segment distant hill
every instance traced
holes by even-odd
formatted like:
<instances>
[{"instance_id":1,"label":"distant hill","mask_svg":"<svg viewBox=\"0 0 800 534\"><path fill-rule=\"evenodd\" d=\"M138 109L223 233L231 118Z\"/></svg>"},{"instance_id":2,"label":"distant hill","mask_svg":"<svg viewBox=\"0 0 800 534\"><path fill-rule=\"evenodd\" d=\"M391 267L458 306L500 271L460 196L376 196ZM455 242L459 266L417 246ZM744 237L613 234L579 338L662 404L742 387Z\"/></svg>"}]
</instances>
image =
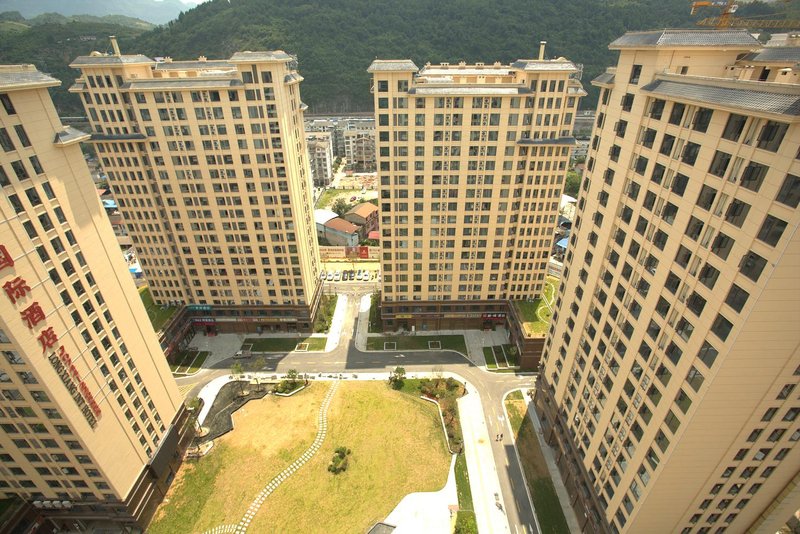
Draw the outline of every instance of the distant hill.
<instances>
[{"instance_id":1,"label":"distant hill","mask_svg":"<svg viewBox=\"0 0 800 534\"><path fill-rule=\"evenodd\" d=\"M188 8L179 0L32 0L0 0L0 12L11 11L18 11L26 20L45 13L58 13L65 16L86 14L95 16L116 15L122 15L139 19L155 24L163 24L178 17L179 13Z\"/></svg>"},{"instance_id":2,"label":"distant hill","mask_svg":"<svg viewBox=\"0 0 800 534\"><path fill-rule=\"evenodd\" d=\"M122 15L107 15L103 16L83 15L76 15L66 16L56 13L45 13L34 17L30 19L26 19L17 11L0 13L0 35L6 31L14 33L22 31L30 27L45 24L65 24L77 22L81 22L105 24L113 24L138 29L142 31L153 29L155 25L149 22L139 19Z\"/></svg>"},{"instance_id":3,"label":"distant hill","mask_svg":"<svg viewBox=\"0 0 800 534\"><path fill-rule=\"evenodd\" d=\"M537 56L539 40L548 40L547 57L564 56L584 66L583 81L590 96L582 100L582 108L594 108L598 92L588 82L617 60L607 44L627 31L671 27L694 27L688 0L403 0L212 0L179 14L176 19L143 34L141 28L86 21L38 26L30 32L13 14L0 17L0 62L31 62L62 79L65 87L52 91L60 114L83 114L78 98L65 92L77 73L67 66L77 55L96 50L109 50L107 35L117 34L123 52L188 59L202 55L212 58L226 58L238 50L283 49L298 56L300 73L306 78L301 87L302 97L315 114L370 110L372 105L367 68L374 58L411 58L421 67L427 61L507 62ZM20 6L59 4L72 11L103 15L80 6L91 4L119 14L153 20L149 17L123 12L123 6L180 3L176 0L110 0L0 0L0 10L9 9L31 14ZM758 1L741 6L736 15L780 18L780 13L796 9L800 0L767 4ZM718 11L706 8L697 18L716 15Z\"/></svg>"}]
</instances>

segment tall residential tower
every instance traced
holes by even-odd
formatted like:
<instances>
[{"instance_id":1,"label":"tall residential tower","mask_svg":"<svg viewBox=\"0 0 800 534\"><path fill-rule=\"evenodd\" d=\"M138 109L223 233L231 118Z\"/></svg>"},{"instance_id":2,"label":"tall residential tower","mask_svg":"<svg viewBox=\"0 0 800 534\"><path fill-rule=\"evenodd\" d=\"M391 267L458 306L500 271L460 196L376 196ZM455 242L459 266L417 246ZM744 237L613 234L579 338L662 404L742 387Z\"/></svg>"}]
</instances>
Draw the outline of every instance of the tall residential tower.
<instances>
[{"instance_id":1,"label":"tall residential tower","mask_svg":"<svg viewBox=\"0 0 800 534\"><path fill-rule=\"evenodd\" d=\"M79 145L90 136L61 125L47 90L61 82L37 71L32 65L0 66L0 183L5 201L0 202L0 283L1 287L0 348L0 497L18 496L61 527L111 522L117 529L143 524L160 500L180 458L178 451L186 420L186 410L102 208Z\"/></svg>"},{"instance_id":2,"label":"tall residential tower","mask_svg":"<svg viewBox=\"0 0 800 534\"><path fill-rule=\"evenodd\" d=\"M134 243L155 302L186 304L207 329L227 332L288 330L309 331L321 292L317 278L319 263L312 209L310 171L303 127L304 105L300 99L296 58L281 51L235 53L229 60L155 61L143 55L122 55L112 37L114 53L79 57L71 64L83 74L69 90L80 95L93 129L91 138Z\"/></svg>"},{"instance_id":3,"label":"tall residential tower","mask_svg":"<svg viewBox=\"0 0 800 534\"><path fill-rule=\"evenodd\" d=\"M592 82L601 89L599 108L562 283L537 387L536 404L547 441L558 449L559 466L586 532L679 532L683 533L776 532L800 504L799 393L800 369L800 163L800 80L797 69L800 48L764 48L746 31L665 30L625 34L609 46L620 53L618 64Z\"/></svg>"},{"instance_id":4,"label":"tall residential tower","mask_svg":"<svg viewBox=\"0 0 800 534\"><path fill-rule=\"evenodd\" d=\"M426 65L421 71L411 60L375 60L370 67L375 105L383 258L382 316L385 329L430 330L461 328L490 328L507 320L509 300L536 298L542 291L561 193L570 157L573 120L580 97L585 94L578 78L579 67L564 58L545 60L543 46L539 59L519 60L511 64L456 64Z\"/></svg>"}]
</instances>

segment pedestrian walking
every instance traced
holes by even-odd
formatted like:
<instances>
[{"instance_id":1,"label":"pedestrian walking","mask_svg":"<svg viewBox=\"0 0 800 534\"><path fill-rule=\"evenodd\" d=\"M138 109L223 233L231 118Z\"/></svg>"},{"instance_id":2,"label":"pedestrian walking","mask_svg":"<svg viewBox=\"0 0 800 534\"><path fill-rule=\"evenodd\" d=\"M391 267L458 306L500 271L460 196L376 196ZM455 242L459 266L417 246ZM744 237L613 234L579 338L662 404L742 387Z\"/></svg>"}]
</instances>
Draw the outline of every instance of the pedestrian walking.
<instances>
[{"instance_id":1,"label":"pedestrian walking","mask_svg":"<svg viewBox=\"0 0 800 534\"><path fill-rule=\"evenodd\" d=\"M503 437L503 433L502 432L499 436L499 438L502 442Z\"/></svg>"}]
</instances>

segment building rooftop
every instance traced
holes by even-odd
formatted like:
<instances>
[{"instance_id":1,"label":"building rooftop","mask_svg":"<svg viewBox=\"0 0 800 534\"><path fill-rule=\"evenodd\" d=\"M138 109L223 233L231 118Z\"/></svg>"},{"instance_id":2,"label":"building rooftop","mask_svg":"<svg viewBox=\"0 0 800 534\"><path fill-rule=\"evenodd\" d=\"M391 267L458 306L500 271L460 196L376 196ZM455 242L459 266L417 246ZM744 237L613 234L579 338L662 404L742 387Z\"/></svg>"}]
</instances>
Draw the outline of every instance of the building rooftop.
<instances>
[{"instance_id":1,"label":"building rooftop","mask_svg":"<svg viewBox=\"0 0 800 534\"><path fill-rule=\"evenodd\" d=\"M218 69L235 68L234 64L226 60L191 60L187 61L161 61L157 63L155 69L160 71L173 70L186 70L209 69Z\"/></svg>"},{"instance_id":2,"label":"building rooftop","mask_svg":"<svg viewBox=\"0 0 800 534\"><path fill-rule=\"evenodd\" d=\"M69 66L73 68L77 68L87 66L115 65L130 64L152 64L156 61L142 54L130 55L123 55L105 54L98 52L93 52L89 56L78 56Z\"/></svg>"},{"instance_id":3,"label":"building rooftop","mask_svg":"<svg viewBox=\"0 0 800 534\"><path fill-rule=\"evenodd\" d=\"M800 47L768 47L743 57L742 61L756 62L785 63L789 64L800 63Z\"/></svg>"},{"instance_id":4,"label":"building rooftop","mask_svg":"<svg viewBox=\"0 0 800 534\"><path fill-rule=\"evenodd\" d=\"M284 61L296 59L293 56L282 50L275 50L273 51L243 51L234 53L229 60L229 62L248 62L271 61Z\"/></svg>"},{"instance_id":5,"label":"building rooftop","mask_svg":"<svg viewBox=\"0 0 800 534\"><path fill-rule=\"evenodd\" d=\"M794 116L800 116L800 94L782 93L758 89L767 85L762 82L734 82L748 87L736 88L702 84L679 80L656 79L655 81L642 87L642 91L678 99L721 106L737 108L749 111Z\"/></svg>"},{"instance_id":6,"label":"building rooftop","mask_svg":"<svg viewBox=\"0 0 800 534\"><path fill-rule=\"evenodd\" d=\"M56 86L61 85L60 81L52 77L37 70L35 66L31 64L22 64L20 65L0 65L0 90L4 91Z\"/></svg>"},{"instance_id":7,"label":"building rooftop","mask_svg":"<svg viewBox=\"0 0 800 534\"><path fill-rule=\"evenodd\" d=\"M418 72L419 68L409 59L395 60L383 60L375 59L367 70L367 72L388 71L400 71L405 72L407 71Z\"/></svg>"},{"instance_id":8,"label":"building rooftop","mask_svg":"<svg viewBox=\"0 0 800 534\"><path fill-rule=\"evenodd\" d=\"M55 134L54 144L61 146L69 145L77 142L89 140L92 136L90 134L69 126L65 126L63 130Z\"/></svg>"},{"instance_id":9,"label":"building rooftop","mask_svg":"<svg viewBox=\"0 0 800 534\"><path fill-rule=\"evenodd\" d=\"M609 49L652 47L719 47L753 49L760 48L762 44L745 29L737 30L700 30L678 29L665 29L652 31L628 32L611 43Z\"/></svg>"},{"instance_id":10,"label":"building rooftop","mask_svg":"<svg viewBox=\"0 0 800 534\"><path fill-rule=\"evenodd\" d=\"M613 85L615 81L615 73L605 72L593 79L591 83L594 84Z\"/></svg>"},{"instance_id":11,"label":"building rooftop","mask_svg":"<svg viewBox=\"0 0 800 534\"><path fill-rule=\"evenodd\" d=\"M333 230L349 234L357 233L359 227L352 223L341 218L337 217L327 221L324 226Z\"/></svg>"},{"instance_id":12,"label":"building rooftop","mask_svg":"<svg viewBox=\"0 0 800 534\"><path fill-rule=\"evenodd\" d=\"M577 72L578 69L574 63L564 58L557 58L559 59L545 60L520 59L511 64L512 67L528 71L564 71Z\"/></svg>"},{"instance_id":13,"label":"building rooftop","mask_svg":"<svg viewBox=\"0 0 800 534\"><path fill-rule=\"evenodd\" d=\"M370 202L363 202L358 204L349 210L345 215L355 214L366 219L368 217L373 213L378 211L378 207Z\"/></svg>"},{"instance_id":14,"label":"building rooftop","mask_svg":"<svg viewBox=\"0 0 800 534\"><path fill-rule=\"evenodd\" d=\"M333 219L339 216L336 213L330 210L324 209L314 209L314 217L315 223L323 225L332 219Z\"/></svg>"}]
</instances>

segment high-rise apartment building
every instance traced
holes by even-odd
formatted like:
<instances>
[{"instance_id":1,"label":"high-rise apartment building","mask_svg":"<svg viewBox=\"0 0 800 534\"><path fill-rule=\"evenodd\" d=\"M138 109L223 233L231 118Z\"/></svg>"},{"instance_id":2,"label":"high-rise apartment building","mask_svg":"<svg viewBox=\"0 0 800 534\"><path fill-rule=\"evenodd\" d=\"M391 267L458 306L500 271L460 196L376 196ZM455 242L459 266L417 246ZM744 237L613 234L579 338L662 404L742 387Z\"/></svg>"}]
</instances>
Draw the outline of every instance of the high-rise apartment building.
<instances>
[{"instance_id":1,"label":"high-rise apartment building","mask_svg":"<svg viewBox=\"0 0 800 534\"><path fill-rule=\"evenodd\" d=\"M537 387L536 404L548 442L558 449L559 465L585 532L679 532L683 533L774 532L797 510L800 500L800 440L798 386L800 379L800 160L800 80L796 69L800 48L764 48L746 31L663 30L625 34L609 46L620 53L618 64L592 82L601 89L596 123L565 264L565 273Z\"/></svg>"},{"instance_id":2,"label":"high-rise apartment building","mask_svg":"<svg viewBox=\"0 0 800 534\"><path fill-rule=\"evenodd\" d=\"M313 185L317 187L325 187L330 183L332 176L333 153L332 148L332 137L330 132L309 132L306 135Z\"/></svg>"},{"instance_id":3,"label":"high-rise apartment building","mask_svg":"<svg viewBox=\"0 0 800 534\"><path fill-rule=\"evenodd\" d=\"M2 308L0 323L0 497L20 497L62 528L82 528L96 521L123 529L144 522L161 498L181 457L177 452L186 421L185 408L99 200L79 145L90 136L61 125L47 90L61 82L37 71L32 65L0 66L0 183L5 201L0 202L0 277Z\"/></svg>"},{"instance_id":4,"label":"high-rise apartment building","mask_svg":"<svg viewBox=\"0 0 800 534\"><path fill-rule=\"evenodd\" d=\"M382 242L382 314L384 329L431 330L458 328L489 328L506 320L509 300L534 298L542 291L561 193L574 140L571 130L579 99L585 94L578 78L579 67L564 58L544 60L543 44L539 59L517 61L511 64L456 64L426 65L421 71L411 60L375 60L370 67L375 105Z\"/></svg>"},{"instance_id":5,"label":"high-rise apartment building","mask_svg":"<svg viewBox=\"0 0 800 534\"><path fill-rule=\"evenodd\" d=\"M132 239L156 304L183 303L206 328L221 331L309 330L320 296L318 252L312 210L310 170L303 127L303 112L295 57L280 51L237 53L227 60L155 61L143 55L122 55L113 39L114 53L78 57L71 65L82 73L70 90L80 95L92 126L92 140Z\"/></svg>"}]
</instances>

